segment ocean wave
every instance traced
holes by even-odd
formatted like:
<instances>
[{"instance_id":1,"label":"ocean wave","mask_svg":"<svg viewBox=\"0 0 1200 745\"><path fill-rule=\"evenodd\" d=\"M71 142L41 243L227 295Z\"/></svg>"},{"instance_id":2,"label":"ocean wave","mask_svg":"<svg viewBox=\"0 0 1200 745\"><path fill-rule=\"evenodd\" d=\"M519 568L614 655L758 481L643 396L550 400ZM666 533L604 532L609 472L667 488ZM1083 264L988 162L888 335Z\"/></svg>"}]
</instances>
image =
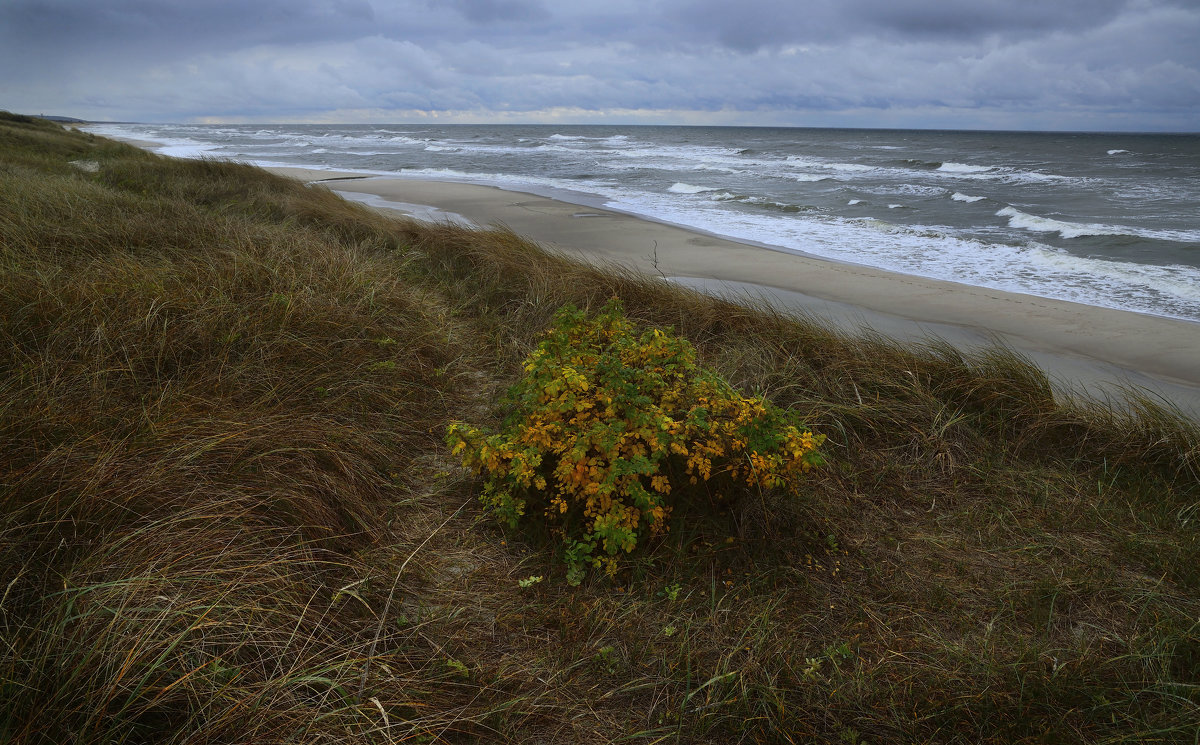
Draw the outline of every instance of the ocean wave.
<instances>
[{"instance_id":1,"label":"ocean wave","mask_svg":"<svg viewBox=\"0 0 1200 745\"><path fill-rule=\"evenodd\" d=\"M609 202L610 207L728 236L829 258L911 274L1027 294L1183 318L1200 319L1200 303L1186 286L1194 274L1200 287L1200 270L1180 266L1177 277L1164 279L1156 268L1144 273L1138 264L1108 266L1099 281L1089 265L1075 262L1069 255L1048 255L1036 246L1007 244L955 235L953 231L938 227L898 225L875 219L833 217L814 210L798 214L742 213L719 209L719 205L708 211L694 209L691 203L669 202L632 195Z\"/></svg>"},{"instance_id":2,"label":"ocean wave","mask_svg":"<svg viewBox=\"0 0 1200 745\"><path fill-rule=\"evenodd\" d=\"M998 173L999 180L1013 184L1036 184L1067 183L1083 185L1096 183L1100 180L1090 177L1066 176L1035 171L1017 170ZM981 174L986 177L992 174Z\"/></svg>"},{"instance_id":3,"label":"ocean wave","mask_svg":"<svg viewBox=\"0 0 1200 745\"><path fill-rule=\"evenodd\" d=\"M616 143L628 141L628 136L624 135L618 135L603 137L592 137L577 135L565 135L557 133L547 137L546 139L556 141L584 141L609 142Z\"/></svg>"},{"instance_id":4,"label":"ocean wave","mask_svg":"<svg viewBox=\"0 0 1200 745\"><path fill-rule=\"evenodd\" d=\"M919 184L903 183L873 186L863 185L856 185L854 189L858 192L890 197L901 196L928 197L936 198L945 196L949 191L943 187Z\"/></svg>"},{"instance_id":5,"label":"ocean wave","mask_svg":"<svg viewBox=\"0 0 1200 745\"><path fill-rule=\"evenodd\" d=\"M222 149L221 145L197 142L192 140L165 138L153 141L157 143L155 150L158 154L180 158L196 158L213 155Z\"/></svg>"},{"instance_id":6,"label":"ocean wave","mask_svg":"<svg viewBox=\"0 0 1200 745\"><path fill-rule=\"evenodd\" d=\"M863 200L859 199L852 199L847 202L847 206L853 206L858 205L863 203Z\"/></svg>"},{"instance_id":7,"label":"ocean wave","mask_svg":"<svg viewBox=\"0 0 1200 745\"><path fill-rule=\"evenodd\" d=\"M931 172L935 175L948 179L985 181L1019 185L1024 184L1070 184L1083 186L1096 183L1097 179L1090 177L1068 176L1029 170L992 166L969 166L965 164L946 163Z\"/></svg>"},{"instance_id":8,"label":"ocean wave","mask_svg":"<svg viewBox=\"0 0 1200 745\"><path fill-rule=\"evenodd\" d=\"M870 172L878 170L877 166L849 163L831 163L824 166L832 170L843 172L852 172L861 173Z\"/></svg>"},{"instance_id":9,"label":"ocean wave","mask_svg":"<svg viewBox=\"0 0 1200 745\"><path fill-rule=\"evenodd\" d=\"M879 166L820 160L804 156L791 155L784 160L789 165L795 167L836 171L850 173L865 173L879 170Z\"/></svg>"},{"instance_id":10,"label":"ocean wave","mask_svg":"<svg viewBox=\"0 0 1200 745\"><path fill-rule=\"evenodd\" d=\"M1029 214L1010 206L996 212L997 216L1010 218L1008 223L1010 227L1039 232L1052 232L1057 233L1063 238L1075 238L1089 236L1118 235L1126 234L1126 230L1098 224L1073 223Z\"/></svg>"},{"instance_id":11,"label":"ocean wave","mask_svg":"<svg viewBox=\"0 0 1200 745\"><path fill-rule=\"evenodd\" d=\"M694 185L682 182L677 182L671 186L666 191L681 194L695 194L713 191L717 191L718 187L707 187Z\"/></svg>"},{"instance_id":12,"label":"ocean wave","mask_svg":"<svg viewBox=\"0 0 1200 745\"><path fill-rule=\"evenodd\" d=\"M997 211L996 216L1009 217L1009 226L1036 232L1057 232L1063 239L1069 239L1093 236L1125 236L1179 242L1200 242L1200 230L1165 230L1141 229L1130 226L1123 226L1088 223L1076 223L1028 214L1010 206Z\"/></svg>"},{"instance_id":13,"label":"ocean wave","mask_svg":"<svg viewBox=\"0 0 1200 745\"><path fill-rule=\"evenodd\" d=\"M935 169L944 173L965 174L985 173L993 170L994 166L982 166L951 162L943 162Z\"/></svg>"},{"instance_id":14,"label":"ocean wave","mask_svg":"<svg viewBox=\"0 0 1200 745\"><path fill-rule=\"evenodd\" d=\"M701 163L691 166L689 170L694 171L706 171L730 174L739 174L748 172L744 169L741 169L707 163Z\"/></svg>"},{"instance_id":15,"label":"ocean wave","mask_svg":"<svg viewBox=\"0 0 1200 745\"><path fill-rule=\"evenodd\" d=\"M476 172L445 168L424 167L420 168L402 168L398 170L399 176L407 178L413 177L490 185L517 191L529 191L531 186L550 189L560 193L564 191L585 191L604 197L621 194L621 192L598 182L586 183L575 182L565 179L493 172ZM398 175L395 171L390 175Z\"/></svg>"},{"instance_id":16,"label":"ocean wave","mask_svg":"<svg viewBox=\"0 0 1200 745\"><path fill-rule=\"evenodd\" d=\"M952 200L961 202L972 203L983 200L987 197L967 195L960 192L954 192L951 196Z\"/></svg>"},{"instance_id":17,"label":"ocean wave","mask_svg":"<svg viewBox=\"0 0 1200 745\"><path fill-rule=\"evenodd\" d=\"M1195 267L1180 265L1149 265L1073 255L1067 251L1036 243L1032 243L1030 256L1038 265L1095 278L1101 286L1107 286L1116 293L1128 293L1131 286L1139 286L1146 292L1168 302L1176 298L1195 303L1200 303L1200 271Z\"/></svg>"},{"instance_id":18,"label":"ocean wave","mask_svg":"<svg viewBox=\"0 0 1200 745\"><path fill-rule=\"evenodd\" d=\"M1111 149L1107 150L1107 154L1111 156L1121 154L1126 154L1131 151L1124 149Z\"/></svg>"},{"instance_id":19,"label":"ocean wave","mask_svg":"<svg viewBox=\"0 0 1200 745\"><path fill-rule=\"evenodd\" d=\"M737 202L775 212L788 213L796 213L818 211L818 208L810 205L802 205L787 203L750 195L736 194L726 191L723 191L710 195L709 199L716 202Z\"/></svg>"},{"instance_id":20,"label":"ocean wave","mask_svg":"<svg viewBox=\"0 0 1200 745\"><path fill-rule=\"evenodd\" d=\"M183 158L193 158L211 154L222 149L222 145L216 143L206 142L186 137L164 135L157 128L145 127L137 128L119 125L88 126L88 131L105 136L117 138L131 138L154 144L154 151L160 154Z\"/></svg>"},{"instance_id":21,"label":"ocean wave","mask_svg":"<svg viewBox=\"0 0 1200 745\"><path fill-rule=\"evenodd\" d=\"M671 164L700 162L723 163L744 167L746 160L738 155L738 149L730 147L664 145L642 144L635 143L630 147L616 149L602 153L605 155L619 158Z\"/></svg>"}]
</instances>

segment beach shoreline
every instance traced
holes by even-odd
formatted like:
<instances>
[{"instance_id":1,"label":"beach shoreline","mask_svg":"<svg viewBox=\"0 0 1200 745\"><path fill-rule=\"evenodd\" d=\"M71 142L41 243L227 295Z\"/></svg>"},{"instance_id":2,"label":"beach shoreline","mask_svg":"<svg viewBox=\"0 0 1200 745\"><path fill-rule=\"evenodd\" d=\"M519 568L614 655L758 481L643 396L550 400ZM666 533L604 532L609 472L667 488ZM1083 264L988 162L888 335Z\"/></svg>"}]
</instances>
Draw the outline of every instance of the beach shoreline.
<instances>
[{"instance_id":1,"label":"beach shoreline","mask_svg":"<svg viewBox=\"0 0 1200 745\"><path fill-rule=\"evenodd\" d=\"M399 177L365 177L359 173L271 166L272 172L323 186L377 208L388 209L426 220L459 222L484 227L504 226L548 249L594 264L613 265L736 299L763 300L780 309L814 316L846 331L871 330L902 341L945 340L966 351L1002 344L1024 355L1043 368L1060 391L1081 393L1096 399L1120 400L1128 387L1142 388L1194 417L1200 416L1200 324L1191 322L907 275L741 242L613 210L530 193L468 183Z\"/></svg>"}]
</instances>

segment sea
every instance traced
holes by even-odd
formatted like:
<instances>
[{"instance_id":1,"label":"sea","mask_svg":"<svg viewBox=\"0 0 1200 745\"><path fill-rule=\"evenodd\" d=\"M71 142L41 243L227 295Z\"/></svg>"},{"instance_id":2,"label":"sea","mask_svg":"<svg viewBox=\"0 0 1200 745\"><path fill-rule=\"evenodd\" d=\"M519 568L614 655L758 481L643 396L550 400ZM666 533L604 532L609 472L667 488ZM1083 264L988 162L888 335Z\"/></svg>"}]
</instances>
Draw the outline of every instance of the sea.
<instances>
[{"instance_id":1,"label":"sea","mask_svg":"<svg viewBox=\"0 0 1200 745\"><path fill-rule=\"evenodd\" d=\"M87 128L99 134L156 143L158 152L177 157L233 160L266 166L297 166L387 176L484 184L597 206L788 251L959 283L1200 322L1200 135L658 126L469 125L253 125L107 124Z\"/></svg>"}]
</instances>

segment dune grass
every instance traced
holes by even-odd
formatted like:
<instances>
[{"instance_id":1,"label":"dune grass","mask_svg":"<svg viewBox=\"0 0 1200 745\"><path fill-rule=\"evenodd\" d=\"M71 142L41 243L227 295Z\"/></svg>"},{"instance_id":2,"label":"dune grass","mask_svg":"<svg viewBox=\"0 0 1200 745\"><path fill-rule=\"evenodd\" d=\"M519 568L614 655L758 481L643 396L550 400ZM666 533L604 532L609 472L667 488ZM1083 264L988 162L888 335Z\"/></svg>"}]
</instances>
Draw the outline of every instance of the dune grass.
<instances>
[{"instance_id":1,"label":"dune grass","mask_svg":"<svg viewBox=\"0 0 1200 745\"><path fill-rule=\"evenodd\" d=\"M239 164L173 160L49 123L0 115L0 742L355 742L1197 742L1200 728L1200 428L1144 396L1119 409L1057 399L1042 372L1006 349L968 357L940 342L917 345L835 332L817 322L710 298L615 268L593 268L552 255L514 234L394 220L312 188ZM478 506L479 487L441 444L450 420L495 427L501 395L560 305L598 308L615 295L638 323L675 327L725 379L796 413L827 440L830 465L811 475L802 494L751 493L724 514L678 513L667 538L610 581L599 575L572 589L545 544L501 531Z\"/></svg>"}]
</instances>

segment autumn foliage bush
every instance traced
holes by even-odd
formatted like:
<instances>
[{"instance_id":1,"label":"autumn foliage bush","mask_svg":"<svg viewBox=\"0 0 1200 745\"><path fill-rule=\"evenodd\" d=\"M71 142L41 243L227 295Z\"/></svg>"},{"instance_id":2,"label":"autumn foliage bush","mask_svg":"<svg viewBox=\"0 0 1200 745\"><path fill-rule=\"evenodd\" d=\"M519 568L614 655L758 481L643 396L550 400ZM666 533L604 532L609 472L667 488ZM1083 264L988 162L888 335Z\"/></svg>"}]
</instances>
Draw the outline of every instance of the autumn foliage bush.
<instances>
[{"instance_id":1,"label":"autumn foliage bush","mask_svg":"<svg viewBox=\"0 0 1200 745\"><path fill-rule=\"evenodd\" d=\"M611 300L593 319L570 305L557 313L551 328L524 364L525 376L507 393L511 411L498 435L457 421L448 428L447 442L468 466L486 478L482 502L511 527L542 525L561 541L571 583L578 583L590 565L615 572L618 557L665 533L673 506L686 498L709 504L727 502L755 487L797 490L803 473L823 462L818 448L824 440L796 422L791 414L759 398L742 396L714 372L700 367L689 341L659 329L638 329L624 314L620 302Z\"/></svg>"}]
</instances>

